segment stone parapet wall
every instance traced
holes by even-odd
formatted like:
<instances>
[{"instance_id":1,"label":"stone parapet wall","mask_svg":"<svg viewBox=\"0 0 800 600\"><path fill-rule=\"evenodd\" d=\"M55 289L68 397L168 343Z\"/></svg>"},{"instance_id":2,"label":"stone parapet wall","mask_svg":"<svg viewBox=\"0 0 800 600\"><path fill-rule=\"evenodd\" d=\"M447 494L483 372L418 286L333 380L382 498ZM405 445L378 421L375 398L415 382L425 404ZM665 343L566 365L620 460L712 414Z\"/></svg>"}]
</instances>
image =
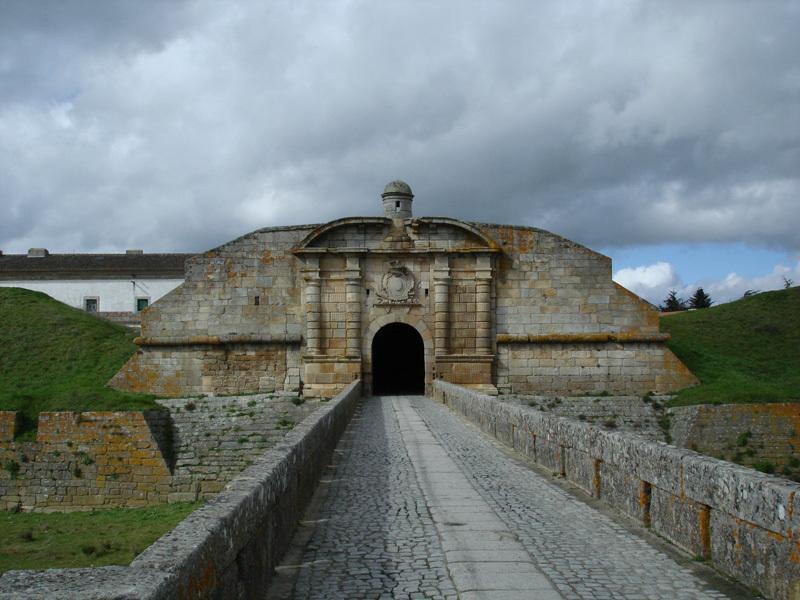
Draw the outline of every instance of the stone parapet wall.
<instances>
[{"instance_id":1,"label":"stone parapet wall","mask_svg":"<svg viewBox=\"0 0 800 600\"><path fill-rule=\"evenodd\" d=\"M5 440L0 446L0 508L31 510L89 510L102 506L138 506L167 501L171 483L171 473L163 452L163 447L168 439L169 419L167 412L45 412L40 414L37 442L17 442Z\"/></svg>"},{"instance_id":2,"label":"stone parapet wall","mask_svg":"<svg viewBox=\"0 0 800 600\"><path fill-rule=\"evenodd\" d=\"M468 389L437 380L434 385L435 397L494 437L615 508L649 526L651 530L691 553L707 560L716 568L771 598L796 599L800 594L800 485L670 445L652 442L630 433L611 432L580 422L505 403Z\"/></svg>"},{"instance_id":3,"label":"stone parapet wall","mask_svg":"<svg viewBox=\"0 0 800 600\"><path fill-rule=\"evenodd\" d=\"M573 395L606 393L616 395L643 395L649 393L666 393L697 384L698 380L663 343L634 342L630 343L609 342L585 343L498 343L497 356L497 389L502 394Z\"/></svg>"},{"instance_id":4,"label":"stone parapet wall","mask_svg":"<svg viewBox=\"0 0 800 600\"><path fill-rule=\"evenodd\" d=\"M774 403L770 404L752 404L702 405L669 408L671 420L670 434L675 445L693 449L704 454L751 465L761 462L762 468L771 464L778 473L785 470L796 478L800 473L797 462L800 457L800 403Z\"/></svg>"},{"instance_id":5,"label":"stone parapet wall","mask_svg":"<svg viewBox=\"0 0 800 600\"><path fill-rule=\"evenodd\" d=\"M263 597L276 566L287 549L296 525L361 397L360 381L350 384L344 391L289 432L284 441L266 452L236 478L211 502L197 510L141 554L127 567L108 567L93 569L53 569L45 571L11 571L0 576L0 596L45 599L56 597L66 589L76 598L134 598L152 600L183 598L226 598Z\"/></svg>"}]
</instances>

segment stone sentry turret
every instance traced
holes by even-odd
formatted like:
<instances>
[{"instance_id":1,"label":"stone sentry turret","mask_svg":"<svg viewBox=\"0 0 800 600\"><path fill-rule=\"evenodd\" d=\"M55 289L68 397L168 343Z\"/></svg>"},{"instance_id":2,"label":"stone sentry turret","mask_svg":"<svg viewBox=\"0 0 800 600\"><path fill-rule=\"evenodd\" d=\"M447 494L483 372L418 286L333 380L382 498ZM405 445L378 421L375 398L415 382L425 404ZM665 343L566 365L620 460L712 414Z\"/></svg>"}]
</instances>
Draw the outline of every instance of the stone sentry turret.
<instances>
[{"instance_id":1,"label":"stone sentry turret","mask_svg":"<svg viewBox=\"0 0 800 600\"><path fill-rule=\"evenodd\" d=\"M388 218L404 220L412 218L412 204L414 195L409 185L401 180L396 180L386 184L382 197L385 215Z\"/></svg>"}]
</instances>

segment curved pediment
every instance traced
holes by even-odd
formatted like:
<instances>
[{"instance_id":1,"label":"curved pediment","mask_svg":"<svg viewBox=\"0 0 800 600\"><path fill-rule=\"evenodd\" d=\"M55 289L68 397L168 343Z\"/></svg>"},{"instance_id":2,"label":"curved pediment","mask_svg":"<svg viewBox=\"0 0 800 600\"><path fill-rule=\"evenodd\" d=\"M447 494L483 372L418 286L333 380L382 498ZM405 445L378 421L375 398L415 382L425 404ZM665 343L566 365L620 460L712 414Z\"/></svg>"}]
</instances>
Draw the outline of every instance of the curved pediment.
<instances>
[{"instance_id":1,"label":"curved pediment","mask_svg":"<svg viewBox=\"0 0 800 600\"><path fill-rule=\"evenodd\" d=\"M306 236L293 250L297 254L314 253L326 251L353 252L395 252L399 251L420 252L495 252L499 251L499 245L486 232L471 224L455 219L440 217L428 217L406 220L399 223L389 218L379 217L352 217L334 220L318 227Z\"/></svg>"}]
</instances>

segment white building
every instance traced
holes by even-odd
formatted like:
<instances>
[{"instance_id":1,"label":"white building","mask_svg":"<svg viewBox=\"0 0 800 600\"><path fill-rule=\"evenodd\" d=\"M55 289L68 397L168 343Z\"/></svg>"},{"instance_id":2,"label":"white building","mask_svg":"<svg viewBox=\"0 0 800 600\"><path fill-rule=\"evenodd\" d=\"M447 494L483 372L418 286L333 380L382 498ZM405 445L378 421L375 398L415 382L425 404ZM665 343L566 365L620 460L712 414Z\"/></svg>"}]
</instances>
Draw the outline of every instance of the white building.
<instances>
[{"instance_id":1,"label":"white building","mask_svg":"<svg viewBox=\"0 0 800 600\"><path fill-rule=\"evenodd\" d=\"M0 287L17 287L42 292L61 302L116 321L132 325L139 322L137 313L184 282L184 262L192 254L146 254L140 250L129 250L124 254L52 254L42 248L32 248L25 254L3 254L0 250Z\"/></svg>"}]
</instances>

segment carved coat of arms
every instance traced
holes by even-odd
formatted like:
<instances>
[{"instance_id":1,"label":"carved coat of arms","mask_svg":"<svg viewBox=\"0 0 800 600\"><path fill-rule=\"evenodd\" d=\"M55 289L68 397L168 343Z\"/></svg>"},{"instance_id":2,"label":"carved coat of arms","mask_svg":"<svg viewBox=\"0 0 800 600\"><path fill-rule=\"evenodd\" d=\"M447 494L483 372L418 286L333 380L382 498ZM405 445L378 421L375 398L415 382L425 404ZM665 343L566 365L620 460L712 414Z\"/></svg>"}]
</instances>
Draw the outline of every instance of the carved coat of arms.
<instances>
[{"instance_id":1,"label":"carved coat of arms","mask_svg":"<svg viewBox=\"0 0 800 600\"><path fill-rule=\"evenodd\" d=\"M417 304L416 291L416 282L412 273L397 260L391 260L387 266L387 271L382 278L381 283L381 288L376 293L382 304Z\"/></svg>"}]
</instances>

